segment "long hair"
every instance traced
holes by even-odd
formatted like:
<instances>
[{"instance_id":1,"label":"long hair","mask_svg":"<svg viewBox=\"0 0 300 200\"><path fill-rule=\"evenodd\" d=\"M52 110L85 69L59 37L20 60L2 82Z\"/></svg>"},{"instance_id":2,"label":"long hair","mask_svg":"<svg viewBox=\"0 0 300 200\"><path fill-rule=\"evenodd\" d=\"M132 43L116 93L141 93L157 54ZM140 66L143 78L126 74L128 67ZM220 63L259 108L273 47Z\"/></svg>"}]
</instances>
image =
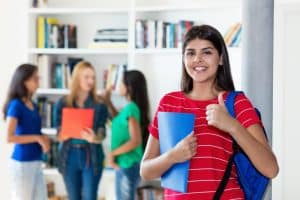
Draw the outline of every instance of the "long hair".
<instances>
[{"instance_id":1,"label":"long hair","mask_svg":"<svg viewBox=\"0 0 300 200\"><path fill-rule=\"evenodd\" d=\"M3 112L4 120L6 119L7 109L10 101L17 98L17 99L21 99L25 97L27 98L31 95L25 85L25 82L29 79L38 71L38 67L34 65L30 64L23 64L19 66L18 67L14 73L9 86L7 95L3 108Z\"/></svg>"},{"instance_id":2,"label":"long hair","mask_svg":"<svg viewBox=\"0 0 300 200\"><path fill-rule=\"evenodd\" d=\"M67 107L73 107L73 104L80 89L80 77L82 73L83 70L88 69L92 69L95 73L94 67L89 62L85 61L81 61L75 65L72 74L71 82L69 86L70 92L70 94L66 96L66 103ZM97 93L96 88L96 81L95 79L95 83L91 91L90 90L90 95L93 99L94 101L98 101Z\"/></svg>"},{"instance_id":3,"label":"long hair","mask_svg":"<svg viewBox=\"0 0 300 200\"><path fill-rule=\"evenodd\" d=\"M208 25L203 25L199 26L194 26L185 34L182 49L182 58L184 55L185 49L191 40L197 39L206 40L210 41L217 50L222 60L223 64L218 66L216 78L214 82L217 89L223 90L230 91L234 90L234 85L231 73L229 58L225 42L220 32L213 27ZM190 92L193 88L193 80L188 74L185 68L184 60L182 66L181 89L184 93Z\"/></svg>"},{"instance_id":4,"label":"long hair","mask_svg":"<svg viewBox=\"0 0 300 200\"><path fill-rule=\"evenodd\" d=\"M135 70L132 70L124 72L124 77L123 82L127 89L127 92L131 100L135 103L136 103L140 110L141 116L141 122L142 142L143 148L145 148L148 138L149 135L148 130L148 126L150 121L149 118L149 104L147 88L146 80L144 76L140 71Z\"/></svg>"}]
</instances>

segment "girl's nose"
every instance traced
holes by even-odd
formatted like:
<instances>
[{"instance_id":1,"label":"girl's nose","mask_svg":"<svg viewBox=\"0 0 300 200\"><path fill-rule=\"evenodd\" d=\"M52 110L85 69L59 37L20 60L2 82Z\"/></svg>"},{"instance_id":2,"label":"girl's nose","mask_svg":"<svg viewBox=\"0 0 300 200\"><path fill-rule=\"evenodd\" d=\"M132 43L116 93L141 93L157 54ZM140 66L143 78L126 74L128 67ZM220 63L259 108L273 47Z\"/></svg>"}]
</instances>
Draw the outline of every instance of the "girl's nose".
<instances>
[{"instance_id":1,"label":"girl's nose","mask_svg":"<svg viewBox=\"0 0 300 200\"><path fill-rule=\"evenodd\" d=\"M202 54L200 53L196 53L195 57L194 58L194 62L201 62L202 60Z\"/></svg>"}]
</instances>

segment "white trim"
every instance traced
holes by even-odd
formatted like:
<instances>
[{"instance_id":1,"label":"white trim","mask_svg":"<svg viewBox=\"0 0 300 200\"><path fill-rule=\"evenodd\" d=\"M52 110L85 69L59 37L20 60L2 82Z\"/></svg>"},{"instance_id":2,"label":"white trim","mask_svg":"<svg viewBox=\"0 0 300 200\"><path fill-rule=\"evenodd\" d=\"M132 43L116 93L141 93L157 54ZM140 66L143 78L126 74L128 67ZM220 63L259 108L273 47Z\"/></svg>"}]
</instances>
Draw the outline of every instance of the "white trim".
<instances>
[{"instance_id":1,"label":"white trim","mask_svg":"<svg viewBox=\"0 0 300 200\"><path fill-rule=\"evenodd\" d=\"M290 14L296 13L300 13L300 3L275 3L274 22L274 58L273 81L273 140L272 142L274 151L276 155L279 164L280 172L277 177L273 180L272 185L272 199L274 200L285 199L284 195L285 189L285 184L284 186L286 176L285 171L285 150L286 138L284 137L285 127L284 128L285 116L289 115L285 110L285 105L284 92L286 84L285 74L286 58L287 50L286 43L285 39L287 38L285 25L287 24L286 19Z\"/></svg>"},{"instance_id":2,"label":"white trim","mask_svg":"<svg viewBox=\"0 0 300 200\"><path fill-rule=\"evenodd\" d=\"M29 50L29 54L69 54L67 55L74 54L82 54L86 55L101 54L126 54L128 53L128 49L124 48L109 48L89 49L71 48L30 48Z\"/></svg>"},{"instance_id":3,"label":"white trim","mask_svg":"<svg viewBox=\"0 0 300 200\"><path fill-rule=\"evenodd\" d=\"M29 8L29 14L43 14L41 15L51 14L55 15L59 14L63 15L72 14L92 14L111 13L122 13L127 14L128 12L128 8L86 8Z\"/></svg>"}]
</instances>

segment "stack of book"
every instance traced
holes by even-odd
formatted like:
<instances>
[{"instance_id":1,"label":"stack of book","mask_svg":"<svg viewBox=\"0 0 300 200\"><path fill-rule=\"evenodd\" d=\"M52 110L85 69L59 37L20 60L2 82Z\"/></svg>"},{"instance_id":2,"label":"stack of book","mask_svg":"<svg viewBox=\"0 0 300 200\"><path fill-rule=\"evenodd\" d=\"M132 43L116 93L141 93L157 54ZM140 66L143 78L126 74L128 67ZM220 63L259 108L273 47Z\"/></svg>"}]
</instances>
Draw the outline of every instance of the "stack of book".
<instances>
[{"instance_id":1,"label":"stack of book","mask_svg":"<svg viewBox=\"0 0 300 200\"><path fill-rule=\"evenodd\" d=\"M71 76L74 66L80 61L84 59L80 58L71 58L73 57L68 58L66 63L56 62L54 58L48 55L39 55L37 58L37 63L39 70L39 75L41 78L40 87L43 88L58 88L62 89L64 88L68 88L69 85L71 80Z\"/></svg>"},{"instance_id":2,"label":"stack of book","mask_svg":"<svg viewBox=\"0 0 300 200\"><path fill-rule=\"evenodd\" d=\"M238 47L240 45L242 32L242 24L240 23L235 23L237 24L232 25L226 33L225 32L224 38L226 45L230 47Z\"/></svg>"},{"instance_id":3,"label":"stack of book","mask_svg":"<svg viewBox=\"0 0 300 200\"><path fill-rule=\"evenodd\" d=\"M39 111L42 121L42 127L45 128L50 128L54 126L54 120L55 122L54 115L54 102L50 101L45 97L38 97L37 99L37 103Z\"/></svg>"},{"instance_id":4,"label":"stack of book","mask_svg":"<svg viewBox=\"0 0 300 200\"><path fill-rule=\"evenodd\" d=\"M108 29L101 29L97 30L92 42L89 44L89 48L93 49L96 48L127 48L128 46L128 30L126 29L118 29L110 28Z\"/></svg>"},{"instance_id":5,"label":"stack of book","mask_svg":"<svg viewBox=\"0 0 300 200\"><path fill-rule=\"evenodd\" d=\"M71 24L60 24L57 18L49 17L45 17L39 16L37 19L37 47L40 48L77 48L77 28L75 25Z\"/></svg>"},{"instance_id":6,"label":"stack of book","mask_svg":"<svg viewBox=\"0 0 300 200\"><path fill-rule=\"evenodd\" d=\"M182 20L177 23L166 22L159 20L137 20L135 28L136 36L135 40L136 44L136 48L181 48L184 34L193 26L194 22L185 20Z\"/></svg>"}]
</instances>

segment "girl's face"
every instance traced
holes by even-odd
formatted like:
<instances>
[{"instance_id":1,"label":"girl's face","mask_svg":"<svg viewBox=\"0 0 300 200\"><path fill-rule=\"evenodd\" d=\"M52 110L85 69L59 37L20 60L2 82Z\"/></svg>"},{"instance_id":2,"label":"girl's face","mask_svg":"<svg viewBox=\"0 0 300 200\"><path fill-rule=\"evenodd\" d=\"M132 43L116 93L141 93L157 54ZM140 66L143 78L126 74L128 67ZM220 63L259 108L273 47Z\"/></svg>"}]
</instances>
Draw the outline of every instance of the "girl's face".
<instances>
[{"instance_id":1,"label":"girl's face","mask_svg":"<svg viewBox=\"0 0 300 200\"><path fill-rule=\"evenodd\" d=\"M122 81L119 88L119 91L118 91L121 96L126 96L127 94L127 90L126 86L123 81Z\"/></svg>"},{"instance_id":2,"label":"girl's face","mask_svg":"<svg viewBox=\"0 0 300 200\"><path fill-rule=\"evenodd\" d=\"M219 65L222 65L222 60L217 50L211 42L207 40L197 39L195 39L190 41L187 45L185 49L184 58L185 68L189 76L193 79L194 83L196 83L213 82L215 79Z\"/></svg>"},{"instance_id":3,"label":"girl's face","mask_svg":"<svg viewBox=\"0 0 300 200\"><path fill-rule=\"evenodd\" d=\"M36 72L34 72L32 76L27 80L24 83L25 86L30 94L36 93L35 92L39 86L39 78L37 70Z\"/></svg>"},{"instance_id":4,"label":"girl's face","mask_svg":"<svg viewBox=\"0 0 300 200\"><path fill-rule=\"evenodd\" d=\"M89 92L94 88L95 84L95 75L94 70L93 70L89 68L84 68L86 69L83 69L79 77L79 83L81 91L88 92Z\"/></svg>"}]
</instances>

